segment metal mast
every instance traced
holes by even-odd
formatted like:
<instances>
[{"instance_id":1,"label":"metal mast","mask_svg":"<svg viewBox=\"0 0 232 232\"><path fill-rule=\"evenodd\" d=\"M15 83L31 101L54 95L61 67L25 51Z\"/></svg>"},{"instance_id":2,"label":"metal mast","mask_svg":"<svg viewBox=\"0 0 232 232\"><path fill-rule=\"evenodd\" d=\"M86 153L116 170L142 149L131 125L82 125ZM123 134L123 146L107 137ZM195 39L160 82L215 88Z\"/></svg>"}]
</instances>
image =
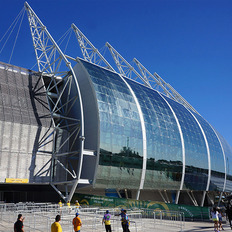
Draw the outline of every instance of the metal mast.
<instances>
[{"instance_id":1,"label":"metal mast","mask_svg":"<svg viewBox=\"0 0 232 232\"><path fill-rule=\"evenodd\" d=\"M116 64L121 75L127 77L136 81L141 80L146 86L151 88L151 86L148 80L140 75L134 68L134 67L129 64L108 42L107 41L106 45L108 48Z\"/></svg>"},{"instance_id":2,"label":"metal mast","mask_svg":"<svg viewBox=\"0 0 232 232\"><path fill-rule=\"evenodd\" d=\"M98 50L98 49L93 46L93 45L87 38L74 23L71 26L74 31L79 44L81 50L84 58L87 61L94 64L100 65L110 70L115 72L115 71L111 65L108 62L101 54ZM104 66L100 64L103 62L105 64Z\"/></svg>"},{"instance_id":3,"label":"metal mast","mask_svg":"<svg viewBox=\"0 0 232 232\"><path fill-rule=\"evenodd\" d=\"M160 90L167 96L178 102L182 104L187 108L191 110L196 113L199 113L179 94L170 84L166 83L156 72L153 76L135 57L133 60L133 61L137 66L139 69L142 76L148 80L153 89Z\"/></svg>"},{"instance_id":4,"label":"metal mast","mask_svg":"<svg viewBox=\"0 0 232 232\"><path fill-rule=\"evenodd\" d=\"M133 66L128 63L107 41L106 45L110 51L111 54L116 64L121 75L125 76L136 81L141 80L147 87L155 89L155 90L163 92L165 95L178 102L182 104L187 108L190 109L196 113L199 113L177 92L170 84L166 83L156 72L153 76L137 59L134 58L133 61L136 64L140 71L141 75L135 70ZM136 74L133 77L132 74Z\"/></svg>"},{"instance_id":5,"label":"metal mast","mask_svg":"<svg viewBox=\"0 0 232 232\"><path fill-rule=\"evenodd\" d=\"M53 124L53 148L50 169L50 184L60 195L65 200L70 201L80 180L83 159L84 137L83 106L79 86L74 72L70 63L67 59L46 28L26 1L25 4L25 8L27 11L30 28L34 47L39 71L42 77ZM71 114L74 111L75 107L79 107L80 111L80 115L78 119ZM66 196L63 195L56 186L62 185L66 187ZM77 94L74 96L70 94L74 87ZM58 175L63 171L64 176Z\"/></svg>"}]
</instances>

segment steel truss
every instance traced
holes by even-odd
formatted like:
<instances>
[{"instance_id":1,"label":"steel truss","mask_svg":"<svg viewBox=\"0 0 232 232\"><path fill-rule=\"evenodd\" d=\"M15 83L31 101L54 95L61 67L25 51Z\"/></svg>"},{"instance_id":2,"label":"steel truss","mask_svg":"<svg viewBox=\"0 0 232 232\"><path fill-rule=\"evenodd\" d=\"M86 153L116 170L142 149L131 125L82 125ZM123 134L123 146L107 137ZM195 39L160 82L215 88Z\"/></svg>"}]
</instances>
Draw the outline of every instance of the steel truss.
<instances>
[{"instance_id":1,"label":"steel truss","mask_svg":"<svg viewBox=\"0 0 232 232\"><path fill-rule=\"evenodd\" d=\"M65 201L70 201L80 180L83 158L84 139L83 106L78 83L74 72L71 65L46 28L26 1L25 3L25 7L27 11L30 28L38 66L39 71L41 74L46 92L51 118L52 118L53 130L48 136L44 138L45 141L52 135L53 146L50 169L50 183ZM64 196L58 188L57 185L66 185L66 196ZM73 116L73 112L77 106L80 110L79 120ZM73 88L75 88L76 95L71 94ZM65 175L58 176L62 169Z\"/></svg>"},{"instance_id":2,"label":"steel truss","mask_svg":"<svg viewBox=\"0 0 232 232\"><path fill-rule=\"evenodd\" d=\"M133 60L133 61L137 66L139 69L141 74L150 84L152 88L159 91L163 93L167 96L178 102L182 104L187 108L195 112L195 113L199 113L179 94L170 84L167 83L156 73L155 72L153 76L135 57Z\"/></svg>"},{"instance_id":3,"label":"steel truss","mask_svg":"<svg viewBox=\"0 0 232 232\"><path fill-rule=\"evenodd\" d=\"M141 75L136 71L134 67L127 62L107 41L106 45L110 51L115 63L116 64L121 75L125 76L136 81L141 80L146 86L154 89L162 93L176 101L182 104L189 109L197 113L199 113L177 92L170 84L166 83L156 72L153 76L135 57L133 61L137 66L141 74ZM134 75L131 74L136 74Z\"/></svg>"},{"instance_id":4,"label":"steel truss","mask_svg":"<svg viewBox=\"0 0 232 232\"><path fill-rule=\"evenodd\" d=\"M107 41L106 46L109 50L119 71L122 76L127 77L136 81L138 82L139 79L141 84L141 81L148 87L152 88L148 80L140 75L134 68L134 67L127 62L108 42Z\"/></svg>"},{"instance_id":5,"label":"steel truss","mask_svg":"<svg viewBox=\"0 0 232 232\"><path fill-rule=\"evenodd\" d=\"M108 62L101 54L93 45L87 38L74 23L71 26L74 31L80 47L82 53L85 60L91 63L99 65L108 69L115 72L115 71L111 65Z\"/></svg>"},{"instance_id":6,"label":"steel truss","mask_svg":"<svg viewBox=\"0 0 232 232\"><path fill-rule=\"evenodd\" d=\"M140 74L136 71L134 67L125 60L107 41L106 46L109 50L120 73L122 75L136 81L144 84L148 87L152 88L160 92L174 100L182 104L187 108L197 113L198 113L172 86L167 83L155 72L153 76L135 57L133 60L140 72ZM71 26L74 31L77 39L84 59L89 62L100 66L108 69L115 72L113 68L109 63L93 45L74 23ZM104 63L104 65L101 64Z\"/></svg>"}]
</instances>

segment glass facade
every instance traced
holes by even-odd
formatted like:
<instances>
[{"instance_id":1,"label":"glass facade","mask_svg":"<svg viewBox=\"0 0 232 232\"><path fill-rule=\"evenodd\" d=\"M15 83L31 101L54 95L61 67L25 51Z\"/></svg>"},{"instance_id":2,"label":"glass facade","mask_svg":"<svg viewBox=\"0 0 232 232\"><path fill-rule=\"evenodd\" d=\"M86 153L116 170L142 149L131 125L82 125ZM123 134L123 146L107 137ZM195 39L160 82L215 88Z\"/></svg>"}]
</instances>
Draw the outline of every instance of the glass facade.
<instances>
[{"instance_id":1,"label":"glass facade","mask_svg":"<svg viewBox=\"0 0 232 232\"><path fill-rule=\"evenodd\" d=\"M100 119L100 154L99 165L97 173L96 186L111 188L116 186L120 188L129 188L138 189L140 181L143 162L142 153L143 148L141 126L139 115L135 102L128 88L122 79L116 74L85 62L83 63L88 72L94 86L96 93ZM128 184L128 179L130 180Z\"/></svg>"},{"instance_id":2,"label":"glass facade","mask_svg":"<svg viewBox=\"0 0 232 232\"><path fill-rule=\"evenodd\" d=\"M199 115L188 110L182 105L152 89L146 87L130 79L126 78L122 79L119 75L84 61L80 61L86 70L96 96L99 118L100 129L99 156L95 185L98 188L119 188L138 189L140 182L143 163L143 150L147 149L146 172L144 184L144 189L154 189L179 190L181 185L183 167L185 167L185 172L183 186L183 190L206 190L207 186L209 170L209 161L208 156L210 155L211 176L209 190L218 191L223 190L225 177L224 156L223 152L225 153L227 174L226 191L232 191L232 170L229 168L232 161L232 151L230 147L219 134L217 136L211 126ZM126 84L129 84L137 99L143 115L145 127L147 148L143 148L143 143L142 130L139 112L133 94ZM185 163L183 163L183 154L185 159ZM207 149L207 143L209 148L209 153ZM181 134L183 138L181 142Z\"/></svg>"},{"instance_id":3,"label":"glass facade","mask_svg":"<svg viewBox=\"0 0 232 232\"><path fill-rule=\"evenodd\" d=\"M232 160L232 149L231 147L221 135L215 130L220 140L221 144L222 145L225 156L226 162L226 182L225 191L230 192L232 191Z\"/></svg>"},{"instance_id":4,"label":"glass facade","mask_svg":"<svg viewBox=\"0 0 232 232\"><path fill-rule=\"evenodd\" d=\"M145 178L144 189L180 189L180 182L182 175L182 147L179 132L175 118L168 105L160 95L155 91L126 78L126 80L133 90L139 102L144 118L146 131L147 145L147 169Z\"/></svg>"},{"instance_id":5,"label":"glass facade","mask_svg":"<svg viewBox=\"0 0 232 232\"><path fill-rule=\"evenodd\" d=\"M183 135L184 140L185 152L185 173L184 184L183 189L200 190L205 190L206 188L208 177L208 158L206 146L204 138L201 130L199 126L194 118L188 110L182 105L172 100L167 97L165 98L169 103L173 109L177 117L180 124ZM201 162L198 161L201 160Z\"/></svg>"},{"instance_id":6,"label":"glass facade","mask_svg":"<svg viewBox=\"0 0 232 232\"><path fill-rule=\"evenodd\" d=\"M194 114L195 116L201 125L203 129L207 139L210 152L211 173L210 183L209 190L219 191L223 190L225 174L224 161L224 157L222 149L219 141L218 138L210 125L199 115L195 113Z\"/></svg>"}]
</instances>

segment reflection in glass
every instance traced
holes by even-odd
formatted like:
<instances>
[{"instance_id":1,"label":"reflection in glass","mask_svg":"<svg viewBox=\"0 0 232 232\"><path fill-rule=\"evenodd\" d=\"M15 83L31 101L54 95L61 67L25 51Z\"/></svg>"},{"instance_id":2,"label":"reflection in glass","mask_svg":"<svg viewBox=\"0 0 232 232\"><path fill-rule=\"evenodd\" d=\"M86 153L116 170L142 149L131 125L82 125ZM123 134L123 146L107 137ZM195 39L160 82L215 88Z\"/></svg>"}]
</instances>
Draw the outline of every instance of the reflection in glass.
<instances>
[{"instance_id":1,"label":"reflection in glass","mask_svg":"<svg viewBox=\"0 0 232 232\"><path fill-rule=\"evenodd\" d=\"M184 106L176 102L152 89L146 87L127 78L124 78L131 87L137 98L142 111L145 124L147 145L147 162L144 189L162 189L179 190L182 178L183 160L182 146L180 132L175 118L171 110L174 111L179 123L183 135L185 152L185 165L184 190L205 190L207 186L208 176L208 157L205 139L198 123L199 122L205 134L209 147L211 159L211 178L209 190L222 190L224 181L224 158L220 143L214 131L211 127L201 116L187 110ZM129 89L119 75L84 61L81 61L89 74L90 79L95 90L99 112L100 124L100 145L99 164L97 172L96 183L95 187L110 188L119 188L138 189L141 175L141 171L143 164L143 142L141 124L137 107L134 99ZM230 165L232 161L232 152L231 148L219 134L218 135L224 149L226 160L227 176L226 191L232 191L232 171ZM192 113L194 114L197 120L193 117Z\"/></svg>"},{"instance_id":2,"label":"reflection in glass","mask_svg":"<svg viewBox=\"0 0 232 232\"><path fill-rule=\"evenodd\" d=\"M99 165L97 174L96 187L104 186L104 188L109 188L117 186L119 188L127 188L138 189L139 186L143 161L142 156L142 137L140 120L135 102L128 88L121 78L116 74L93 65L86 62L82 61L88 72L93 83L96 93L100 118L100 152ZM129 178L131 182L127 182Z\"/></svg>"},{"instance_id":3,"label":"reflection in glass","mask_svg":"<svg viewBox=\"0 0 232 232\"><path fill-rule=\"evenodd\" d=\"M182 150L179 132L175 119L168 105L164 100L157 92L142 85L139 85L133 81L126 79L132 88L138 100L141 107L145 122L147 142L147 169L145 178L144 189L174 189L179 190L182 173Z\"/></svg>"},{"instance_id":4,"label":"reflection in glass","mask_svg":"<svg viewBox=\"0 0 232 232\"><path fill-rule=\"evenodd\" d=\"M186 165L184 183L183 189L200 190L205 190L207 185L208 175L208 158L206 146L204 138L200 128L196 121L189 111L182 105L164 96L169 103L173 109L177 117L180 124L183 135L185 148L185 161ZM201 162L198 161L201 160Z\"/></svg>"}]
</instances>

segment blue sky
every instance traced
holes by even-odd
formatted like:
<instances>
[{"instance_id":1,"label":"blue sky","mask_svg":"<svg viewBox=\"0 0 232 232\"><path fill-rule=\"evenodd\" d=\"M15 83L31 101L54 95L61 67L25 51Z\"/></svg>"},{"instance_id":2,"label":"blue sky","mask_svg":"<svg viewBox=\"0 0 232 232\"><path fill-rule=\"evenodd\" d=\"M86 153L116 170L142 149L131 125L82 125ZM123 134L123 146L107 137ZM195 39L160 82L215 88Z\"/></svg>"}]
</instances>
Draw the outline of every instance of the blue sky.
<instances>
[{"instance_id":1,"label":"blue sky","mask_svg":"<svg viewBox=\"0 0 232 232\"><path fill-rule=\"evenodd\" d=\"M165 81L169 83L212 125L221 133L232 146L232 41L232 0L124 0L31 0L27 0L56 41L71 27L71 23L75 23L79 28L98 49L102 49L107 41L130 63L135 56L151 73L157 72ZM32 68L36 62L33 46L26 14L25 14L10 64L28 68ZM0 0L0 40L23 7L25 1L17 0ZM16 27L0 55L0 60L8 63L17 32L18 26ZM73 33L67 50L74 56L82 56L76 40ZM0 45L1 51L5 40L1 40Z\"/></svg>"}]
</instances>

